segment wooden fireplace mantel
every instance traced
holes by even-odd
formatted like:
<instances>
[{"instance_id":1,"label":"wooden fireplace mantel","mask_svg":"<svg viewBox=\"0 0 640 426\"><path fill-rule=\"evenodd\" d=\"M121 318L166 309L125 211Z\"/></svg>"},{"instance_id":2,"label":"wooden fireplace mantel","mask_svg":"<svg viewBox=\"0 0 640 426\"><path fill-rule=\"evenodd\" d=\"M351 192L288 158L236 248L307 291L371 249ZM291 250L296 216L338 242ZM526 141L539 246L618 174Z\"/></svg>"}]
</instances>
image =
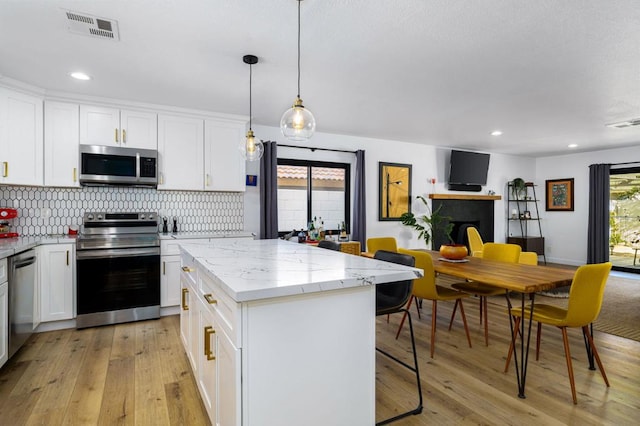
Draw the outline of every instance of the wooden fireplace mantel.
<instances>
[{"instance_id":1,"label":"wooden fireplace mantel","mask_svg":"<svg viewBox=\"0 0 640 426\"><path fill-rule=\"evenodd\" d=\"M429 194L429 199L454 200L501 200L501 195L492 195L458 194L447 193L445 194Z\"/></svg>"}]
</instances>

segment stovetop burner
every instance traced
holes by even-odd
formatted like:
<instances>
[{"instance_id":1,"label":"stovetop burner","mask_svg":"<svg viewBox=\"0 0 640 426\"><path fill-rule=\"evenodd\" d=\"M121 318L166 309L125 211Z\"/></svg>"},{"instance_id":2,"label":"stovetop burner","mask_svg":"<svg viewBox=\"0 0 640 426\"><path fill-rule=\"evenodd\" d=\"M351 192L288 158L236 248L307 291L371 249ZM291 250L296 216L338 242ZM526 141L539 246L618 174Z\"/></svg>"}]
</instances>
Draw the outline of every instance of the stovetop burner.
<instances>
[{"instance_id":1,"label":"stovetop burner","mask_svg":"<svg viewBox=\"0 0 640 426\"><path fill-rule=\"evenodd\" d=\"M159 247L157 216L155 212L114 213L100 212L88 212L84 214L82 229L77 245L78 250L143 247Z\"/></svg>"}]
</instances>

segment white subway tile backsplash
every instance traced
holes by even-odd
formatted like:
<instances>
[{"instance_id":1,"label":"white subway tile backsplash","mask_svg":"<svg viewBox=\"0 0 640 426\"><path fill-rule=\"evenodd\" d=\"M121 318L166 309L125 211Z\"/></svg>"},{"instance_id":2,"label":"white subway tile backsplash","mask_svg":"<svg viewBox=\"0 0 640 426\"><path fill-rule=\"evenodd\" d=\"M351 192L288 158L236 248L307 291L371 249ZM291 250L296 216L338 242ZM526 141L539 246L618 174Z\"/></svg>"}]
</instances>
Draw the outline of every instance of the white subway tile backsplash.
<instances>
[{"instance_id":1,"label":"white subway tile backsplash","mask_svg":"<svg viewBox=\"0 0 640 426\"><path fill-rule=\"evenodd\" d=\"M0 206L18 209L18 217L11 220L12 232L16 232L23 236L61 234L67 233L69 225L81 225L83 214L89 211L124 212L151 211L168 218L171 230L172 218L177 216L179 232L242 231L244 227L244 198L242 193L228 192L162 191L148 188L122 187L43 188L37 187L0 187Z\"/></svg>"}]
</instances>

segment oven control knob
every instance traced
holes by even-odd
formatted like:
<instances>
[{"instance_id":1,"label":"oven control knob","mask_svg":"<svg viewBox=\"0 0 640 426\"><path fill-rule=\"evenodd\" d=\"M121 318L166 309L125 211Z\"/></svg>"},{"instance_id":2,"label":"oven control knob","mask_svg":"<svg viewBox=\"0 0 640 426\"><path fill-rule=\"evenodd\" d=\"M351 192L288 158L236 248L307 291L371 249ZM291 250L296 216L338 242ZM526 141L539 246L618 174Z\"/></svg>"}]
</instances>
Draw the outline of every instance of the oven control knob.
<instances>
[{"instance_id":1,"label":"oven control knob","mask_svg":"<svg viewBox=\"0 0 640 426\"><path fill-rule=\"evenodd\" d=\"M151 220L149 221L154 220L153 214L149 214L148 219Z\"/></svg>"},{"instance_id":2,"label":"oven control knob","mask_svg":"<svg viewBox=\"0 0 640 426\"><path fill-rule=\"evenodd\" d=\"M103 219L102 215L100 214L97 215L97 220L99 221Z\"/></svg>"},{"instance_id":3,"label":"oven control knob","mask_svg":"<svg viewBox=\"0 0 640 426\"><path fill-rule=\"evenodd\" d=\"M91 221L94 218L92 214L88 214L87 216L87 220Z\"/></svg>"},{"instance_id":4,"label":"oven control knob","mask_svg":"<svg viewBox=\"0 0 640 426\"><path fill-rule=\"evenodd\" d=\"M145 214L140 214L140 220L144 220L145 218Z\"/></svg>"}]
</instances>

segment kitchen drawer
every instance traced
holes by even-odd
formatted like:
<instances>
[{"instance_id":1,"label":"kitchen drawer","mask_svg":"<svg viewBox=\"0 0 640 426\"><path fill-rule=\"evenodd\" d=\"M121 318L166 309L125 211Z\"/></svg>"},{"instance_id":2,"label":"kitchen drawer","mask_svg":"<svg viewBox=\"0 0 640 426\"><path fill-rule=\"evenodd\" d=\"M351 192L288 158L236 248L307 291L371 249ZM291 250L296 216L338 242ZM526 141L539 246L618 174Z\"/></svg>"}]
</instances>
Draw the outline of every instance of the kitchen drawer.
<instances>
[{"instance_id":1,"label":"kitchen drawer","mask_svg":"<svg viewBox=\"0 0 640 426\"><path fill-rule=\"evenodd\" d=\"M198 274L196 266L196 261L194 257L185 253L181 254L181 277L189 282L190 286L194 289L198 287L196 286Z\"/></svg>"},{"instance_id":2,"label":"kitchen drawer","mask_svg":"<svg viewBox=\"0 0 640 426\"><path fill-rule=\"evenodd\" d=\"M198 243L208 243L210 239L206 238L201 239L181 239L161 240L161 256L170 255L180 255L179 244Z\"/></svg>"},{"instance_id":3,"label":"kitchen drawer","mask_svg":"<svg viewBox=\"0 0 640 426\"><path fill-rule=\"evenodd\" d=\"M223 291L215 278L204 273L200 275L200 296L205 299L205 304L212 308L218 324L225 332L232 342L237 348L241 347L240 340L240 319L241 311L240 304L235 302L232 298Z\"/></svg>"},{"instance_id":4,"label":"kitchen drawer","mask_svg":"<svg viewBox=\"0 0 640 426\"><path fill-rule=\"evenodd\" d=\"M8 281L7 263L7 259L5 257L4 259L0 259L0 283L4 283L4 282Z\"/></svg>"}]
</instances>

